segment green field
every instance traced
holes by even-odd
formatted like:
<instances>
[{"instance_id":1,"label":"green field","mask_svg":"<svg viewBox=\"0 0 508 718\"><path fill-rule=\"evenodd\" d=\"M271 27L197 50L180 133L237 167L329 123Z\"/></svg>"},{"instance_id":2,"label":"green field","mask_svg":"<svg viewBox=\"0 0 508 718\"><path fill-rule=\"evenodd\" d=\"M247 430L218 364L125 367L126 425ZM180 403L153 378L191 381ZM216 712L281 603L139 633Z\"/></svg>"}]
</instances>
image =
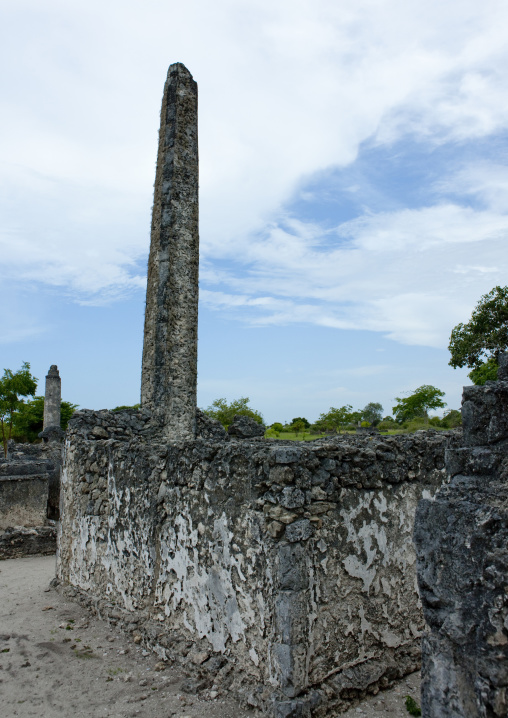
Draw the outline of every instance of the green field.
<instances>
[{"instance_id":1,"label":"green field","mask_svg":"<svg viewBox=\"0 0 508 718\"><path fill-rule=\"evenodd\" d=\"M325 435L327 434L315 434L306 432L297 434L294 432L283 431L277 436L269 434L265 434L266 438L274 438L278 440L305 441L310 441L326 437L333 438L340 434ZM439 431L445 431L450 430L445 428L437 426L425 426L421 424L404 428L401 427L393 430L384 431L376 436L386 436L413 433L418 430L425 429L431 429ZM340 435L359 435L354 431L343 431Z\"/></svg>"}]
</instances>

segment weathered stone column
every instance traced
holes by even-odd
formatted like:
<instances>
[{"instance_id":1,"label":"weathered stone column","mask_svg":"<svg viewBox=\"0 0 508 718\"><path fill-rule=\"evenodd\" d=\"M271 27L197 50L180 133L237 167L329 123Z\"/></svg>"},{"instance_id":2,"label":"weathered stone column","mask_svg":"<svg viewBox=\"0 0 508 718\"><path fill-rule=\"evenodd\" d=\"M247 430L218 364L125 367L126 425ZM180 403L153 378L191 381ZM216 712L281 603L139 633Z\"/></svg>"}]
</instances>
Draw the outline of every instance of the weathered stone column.
<instances>
[{"instance_id":1,"label":"weathered stone column","mask_svg":"<svg viewBox=\"0 0 508 718\"><path fill-rule=\"evenodd\" d=\"M51 365L47 377L46 375L44 408L43 425L43 431L55 426L60 428L61 406L61 380L58 369L56 365Z\"/></svg>"},{"instance_id":2,"label":"weathered stone column","mask_svg":"<svg viewBox=\"0 0 508 718\"><path fill-rule=\"evenodd\" d=\"M162 415L167 439L186 439L195 437L197 372L198 272L199 258L198 179L197 84L183 64L177 63L169 67L163 95L152 221L150 253L149 257L142 370L141 403Z\"/></svg>"}]
</instances>

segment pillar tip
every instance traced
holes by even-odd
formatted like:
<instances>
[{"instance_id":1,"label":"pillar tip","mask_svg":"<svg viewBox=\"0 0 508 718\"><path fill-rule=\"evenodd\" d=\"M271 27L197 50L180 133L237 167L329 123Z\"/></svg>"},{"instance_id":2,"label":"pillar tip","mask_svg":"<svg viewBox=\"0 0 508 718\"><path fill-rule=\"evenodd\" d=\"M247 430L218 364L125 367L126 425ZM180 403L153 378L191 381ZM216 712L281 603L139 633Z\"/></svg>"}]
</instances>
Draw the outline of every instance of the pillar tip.
<instances>
[{"instance_id":1,"label":"pillar tip","mask_svg":"<svg viewBox=\"0 0 508 718\"><path fill-rule=\"evenodd\" d=\"M168 71L168 78L172 74L177 74L186 75L192 79L192 75L185 65L182 63L178 62L170 65Z\"/></svg>"}]
</instances>

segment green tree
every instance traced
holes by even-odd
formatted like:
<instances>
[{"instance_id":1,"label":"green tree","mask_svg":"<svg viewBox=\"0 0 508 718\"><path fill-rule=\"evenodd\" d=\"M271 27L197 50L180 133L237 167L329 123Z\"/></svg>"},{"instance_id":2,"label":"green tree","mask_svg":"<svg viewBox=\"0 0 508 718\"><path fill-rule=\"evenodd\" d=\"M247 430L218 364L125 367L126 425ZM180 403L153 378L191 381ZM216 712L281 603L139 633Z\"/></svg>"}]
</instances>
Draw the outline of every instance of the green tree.
<instances>
[{"instance_id":1,"label":"green tree","mask_svg":"<svg viewBox=\"0 0 508 718\"><path fill-rule=\"evenodd\" d=\"M306 418L302 417L297 417L292 419L291 425L293 425L297 422L303 422L304 425L307 430L310 426L310 423Z\"/></svg>"},{"instance_id":2,"label":"green tree","mask_svg":"<svg viewBox=\"0 0 508 718\"><path fill-rule=\"evenodd\" d=\"M292 421L291 429L297 436L299 432L300 433L302 434L302 438L305 434L306 426L305 422L302 418L298 418Z\"/></svg>"},{"instance_id":3,"label":"green tree","mask_svg":"<svg viewBox=\"0 0 508 718\"><path fill-rule=\"evenodd\" d=\"M36 396L32 400L22 403L15 413L13 423L13 435L17 438L27 440L32 442L37 440L39 434L43 428L44 406L44 396ZM63 430L66 429L70 418L78 406L66 401L61 401L60 425Z\"/></svg>"},{"instance_id":4,"label":"green tree","mask_svg":"<svg viewBox=\"0 0 508 718\"><path fill-rule=\"evenodd\" d=\"M450 338L449 349L451 356L449 363L454 368L467 366L472 369L468 376L476 384L484 384L487 379L496 379L499 354L508 349L508 286L502 287L496 286L488 293L482 296L467 323L460 323L452 330Z\"/></svg>"},{"instance_id":5,"label":"green tree","mask_svg":"<svg viewBox=\"0 0 508 718\"><path fill-rule=\"evenodd\" d=\"M431 385L422 385L406 398L395 397L397 403L392 410L396 420L402 423L417 418L424 418L425 422L428 423L428 410L442 408L447 404L441 399L446 393Z\"/></svg>"},{"instance_id":6,"label":"green tree","mask_svg":"<svg viewBox=\"0 0 508 718\"><path fill-rule=\"evenodd\" d=\"M440 425L444 428L455 428L462 425L462 416L460 410L450 410L444 415L440 421Z\"/></svg>"},{"instance_id":7,"label":"green tree","mask_svg":"<svg viewBox=\"0 0 508 718\"><path fill-rule=\"evenodd\" d=\"M494 381L497 379L498 369L498 363L495 358L489 357L483 364L471 370L468 375L475 385L484 385L486 381L490 380Z\"/></svg>"},{"instance_id":8,"label":"green tree","mask_svg":"<svg viewBox=\"0 0 508 718\"><path fill-rule=\"evenodd\" d=\"M340 408L330 407L328 412L320 414L320 415L316 424L322 427L326 430L333 430L336 432L340 433L341 428L351 423L352 405L346 405Z\"/></svg>"},{"instance_id":9,"label":"green tree","mask_svg":"<svg viewBox=\"0 0 508 718\"><path fill-rule=\"evenodd\" d=\"M23 403L23 397L30 396L34 397L37 386L37 379L30 374L30 363L24 362L21 368L15 373L8 369L4 369L4 374L0 381L0 422L3 446L4 450L4 456L7 457L7 444L12 435L12 431L15 412L18 411Z\"/></svg>"},{"instance_id":10,"label":"green tree","mask_svg":"<svg viewBox=\"0 0 508 718\"><path fill-rule=\"evenodd\" d=\"M274 422L270 427L270 428L274 434L278 437L283 430L284 428L281 422Z\"/></svg>"},{"instance_id":11,"label":"green tree","mask_svg":"<svg viewBox=\"0 0 508 718\"><path fill-rule=\"evenodd\" d=\"M395 430L399 428L395 420L390 416L383 418L381 422L376 426L380 431L384 431Z\"/></svg>"},{"instance_id":12,"label":"green tree","mask_svg":"<svg viewBox=\"0 0 508 718\"><path fill-rule=\"evenodd\" d=\"M261 414L249 406L249 397L244 397L229 403L225 398L221 398L214 401L204 412L210 417L219 420L226 430L232 422L235 415L249 416L255 420L259 424L263 424L263 418Z\"/></svg>"},{"instance_id":13,"label":"green tree","mask_svg":"<svg viewBox=\"0 0 508 718\"><path fill-rule=\"evenodd\" d=\"M363 413L362 411L352 411L350 414L350 422L353 427L357 427L358 423L362 421Z\"/></svg>"},{"instance_id":14,"label":"green tree","mask_svg":"<svg viewBox=\"0 0 508 718\"><path fill-rule=\"evenodd\" d=\"M380 403L373 402L369 402L363 409L361 413L363 419L369 422L370 424L375 426L381 422L382 418L383 408Z\"/></svg>"}]
</instances>

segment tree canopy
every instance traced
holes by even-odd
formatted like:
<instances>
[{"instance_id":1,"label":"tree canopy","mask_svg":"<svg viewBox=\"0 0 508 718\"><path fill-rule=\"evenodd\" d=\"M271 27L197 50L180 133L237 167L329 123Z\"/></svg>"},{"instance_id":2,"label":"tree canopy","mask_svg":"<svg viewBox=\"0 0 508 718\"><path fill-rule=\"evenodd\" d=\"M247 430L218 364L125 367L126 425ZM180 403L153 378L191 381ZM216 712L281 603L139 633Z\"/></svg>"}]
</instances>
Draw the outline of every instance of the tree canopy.
<instances>
[{"instance_id":1,"label":"tree canopy","mask_svg":"<svg viewBox=\"0 0 508 718\"><path fill-rule=\"evenodd\" d=\"M304 417L296 417L292 419L291 424L293 425L297 423L298 422L303 422L304 425L307 430L311 425L309 421Z\"/></svg>"},{"instance_id":2,"label":"tree canopy","mask_svg":"<svg viewBox=\"0 0 508 718\"><path fill-rule=\"evenodd\" d=\"M351 421L352 405L346 405L340 408L330 407L328 412L320 414L316 425L321 427L326 430L333 430L340 433L341 428L352 422Z\"/></svg>"},{"instance_id":3,"label":"tree canopy","mask_svg":"<svg viewBox=\"0 0 508 718\"><path fill-rule=\"evenodd\" d=\"M44 396L36 396L34 399L24 402L20 405L15 413L13 421L13 430L15 437L25 439L29 441L35 441L43 428L44 406ZM66 401L61 401L60 424L62 431L66 429L70 418L78 406Z\"/></svg>"},{"instance_id":4,"label":"tree canopy","mask_svg":"<svg viewBox=\"0 0 508 718\"><path fill-rule=\"evenodd\" d=\"M379 403L373 402L369 402L364 408L361 413L363 419L367 421L371 424L376 425L382 420L383 416L383 406Z\"/></svg>"},{"instance_id":5,"label":"tree canopy","mask_svg":"<svg viewBox=\"0 0 508 718\"><path fill-rule=\"evenodd\" d=\"M508 349L508 286L496 286L488 293L482 296L467 323L460 323L452 330L450 338L449 349L451 356L449 363L454 368L467 366L473 370L468 375L475 384L484 384L487 379L497 379L498 355Z\"/></svg>"},{"instance_id":6,"label":"tree canopy","mask_svg":"<svg viewBox=\"0 0 508 718\"><path fill-rule=\"evenodd\" d=\"M308 427L306 426L305 421L303 418L295 418L292 423L290 427L291 430L295 432L295 434L301 433L303 437L305 430L310 427L310 423Z\"/></svg>"},{"instance_id":7,"label":"tree canopy","mask_svg":"<svg viewBox=\"0 0 508 718\"><path fill-rule=\"evenodd\" d=\"M407 397L403 398L395 397L397 403L392 410L394 415L399 422L409 421L418 417L422 417L428 420L428 410L442 408L447 404L441 399L446 393L431 385L422 385Z\"/></svg>"},{"instance_id":8,"label":"tree canopy","mask_svg":"<svg viewBox=\"0 0 508 718\"><path fill-rule=\"evenodd\" d=\"M235 415L249 416L254 419L257 423L262 424L263 420L261 413L253 409L249 405L249 397L243 397L230 403L224 398L217 399L203 412L212 418L217 419L227 429L232 422Z\"/></svg>"},{"instance_id":9,"label":"tree canopy","mask_svg":"<svg viewBox=\"0 0 508 718\"><path fill-rule=\"evenodd\" d=\"M23 397L30 396L34 397L37 387L37 379L30 374L30 363L24 362L21 368L16 373L9 369L4 369L3 377L0 380L0 422L3 446L4 450L4 456L7 457L7 445L9 440L12 436L12 431L15 413L20 408L23 403Z\"/></svg>"}]
</instances>

